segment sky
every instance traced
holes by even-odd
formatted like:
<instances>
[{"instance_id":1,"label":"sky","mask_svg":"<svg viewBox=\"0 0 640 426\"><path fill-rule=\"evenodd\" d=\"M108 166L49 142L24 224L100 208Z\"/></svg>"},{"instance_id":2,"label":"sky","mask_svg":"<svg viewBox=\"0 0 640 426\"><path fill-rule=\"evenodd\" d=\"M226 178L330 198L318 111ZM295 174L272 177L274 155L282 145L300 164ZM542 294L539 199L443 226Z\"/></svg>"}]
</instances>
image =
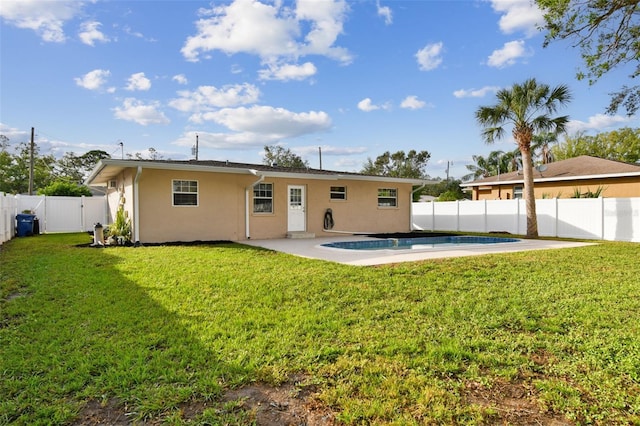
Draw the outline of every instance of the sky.
<instances>
[{"instance_id":1,"label":"sky","mask_svg":"<svg viewBox=\"0 0 640 426\"><path fill-rule=\"evenodd\" d=\"M302 157L313 168L359 172L367 161L389 151L427 150L431 155L425 171L430 177L463 177L474 155L487 156L491 151L517 148L510 136L492 145L484 144L474 113L481 106L496 105L496 91L532 78L551 87L566 83L573 96L571 103L557 113L570 116L569 136L581 132L591 134L640 125L639 117L604 115L610 93L629 83L631 69L617 68L592 85L574 78L583 65L579 49L562 40L543 48L544 34L537 29L543 16L528 0L342 0L126 1L0 0L0 131L14 147L30 140L32 126L40 153L61 156L66 152L81 154L90 150L104 150L117 159L138 153L148 159L151 147L164 159L183 160L194 159L192 148L198 139L198 159L262 164L264 145L279 145Z\"/></svg>"}]
</instances>

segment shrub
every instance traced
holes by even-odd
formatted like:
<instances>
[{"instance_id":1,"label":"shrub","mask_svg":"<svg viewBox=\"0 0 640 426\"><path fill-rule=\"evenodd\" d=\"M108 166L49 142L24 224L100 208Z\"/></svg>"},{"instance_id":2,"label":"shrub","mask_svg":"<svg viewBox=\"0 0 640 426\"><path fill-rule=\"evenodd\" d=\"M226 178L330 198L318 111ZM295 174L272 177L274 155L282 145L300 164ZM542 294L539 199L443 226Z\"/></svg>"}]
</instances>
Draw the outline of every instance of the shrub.
<instances>
[{"instance_id":1,"label":"shrub","mask_svg":"<svg viewBox=\"0 0 640 426\"><path fill-rule=\"evenodd\" d=\"M40 195L55 196L70 196L74 197L87 196L92 196L91 192L88 187L83 185L79 185L74 183L62 181L56 181L46 187L39 190L38 192Z\"/></svg>"}]
</instances>

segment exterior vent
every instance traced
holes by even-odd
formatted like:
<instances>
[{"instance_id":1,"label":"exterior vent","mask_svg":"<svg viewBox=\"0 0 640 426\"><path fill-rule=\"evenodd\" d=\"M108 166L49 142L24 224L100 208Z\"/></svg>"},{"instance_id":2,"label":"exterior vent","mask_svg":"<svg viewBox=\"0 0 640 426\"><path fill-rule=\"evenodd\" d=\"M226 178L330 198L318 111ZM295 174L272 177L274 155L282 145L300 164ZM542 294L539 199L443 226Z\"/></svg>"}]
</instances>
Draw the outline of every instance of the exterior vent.
<instances>
[{"instance_id":1,"label":"exterior vent","mask_svg":"<svg viewBox=\"0 0 640 426\"><path fill-rule=\"evenodd\" d=\"M108 183L108 188L116 188L117 184L116 180L110 180Z\"/></svg>"}]
</instances>

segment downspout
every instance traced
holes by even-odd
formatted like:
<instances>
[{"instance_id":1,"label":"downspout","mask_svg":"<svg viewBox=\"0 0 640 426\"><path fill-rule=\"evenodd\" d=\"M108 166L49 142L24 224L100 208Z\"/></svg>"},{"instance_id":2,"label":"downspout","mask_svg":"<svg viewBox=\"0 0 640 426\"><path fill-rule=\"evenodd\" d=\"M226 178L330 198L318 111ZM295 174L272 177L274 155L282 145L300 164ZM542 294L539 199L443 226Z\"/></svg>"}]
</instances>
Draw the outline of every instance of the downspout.
<instances>
[{"instance_id":1,"label":"downspout","mask_svg":"<svg viewBox=\"0 0 640 426\"><path fill-rule=\"evenodd\" d=\"M142 173L142 166L138 166L136 175L134 179L134 195L133 193L134 198L133 203L134 203L133 207L134 211L134 225L133 223L134 239L135 243L138 244L140 240L139 231L139 179Z\"/></svg>"},{"instance_id":2,"label":"downspout","mask_svg":"<svg viewBox=\"0 0 640 426\"><path fill-rule=\"evenodd\" d=\"M260 183L265 179L265 175L258 175L260 176L258 180L254 182L250 185L245 188L245 233L246 239L250 239L250 200L249 196L250 190L252 190L256 185ZM258 176L257 171L252 169L250 171L253 175Z\"/></svg>"},{"instance_id":3,"label":"downspout","mask_svg":"<svg viewBox=\"0 0 640 426\"><path fill-rule=\"evenodd\" d=\"M414 231L413 222L413 195L417 192L423 189L427 184L426 182L422 182L424 183L411 192L410 205L410 231Z\"/></svg>"}]
</instances>

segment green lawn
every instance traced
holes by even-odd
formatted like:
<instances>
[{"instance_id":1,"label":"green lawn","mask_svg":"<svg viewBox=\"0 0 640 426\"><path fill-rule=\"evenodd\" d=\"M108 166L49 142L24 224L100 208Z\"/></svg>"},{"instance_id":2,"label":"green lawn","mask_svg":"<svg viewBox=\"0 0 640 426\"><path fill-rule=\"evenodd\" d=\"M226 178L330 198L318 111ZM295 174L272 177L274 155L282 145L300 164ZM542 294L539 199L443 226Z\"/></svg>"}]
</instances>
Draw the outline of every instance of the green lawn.
<instances>
[{"instance_id":1,"label":"green lawn","mask_svg":"<svg viewBox=\"0 0 640 426\"><path fill-rule=\"evenodd\" d=\"M573 424L640 424L640 243L605 243L586 247L438 260L377 267L353 267L297 257L240 245L92 249L75 246L92 240L85 234L57 234L14 239L0 247L0 424L73 424L87 403L115 404L131 422L165 422L169 424L250 424L256 417L222 398L228 390L256 383L275 385L288 382L295 374L312 393L313 403L333 412L338 422L349 424L484 424L518 422L526 412L533 413L531 419L564 421ZM186 405L205 407L187 418Z\"/></svg>"}]
</instances>

